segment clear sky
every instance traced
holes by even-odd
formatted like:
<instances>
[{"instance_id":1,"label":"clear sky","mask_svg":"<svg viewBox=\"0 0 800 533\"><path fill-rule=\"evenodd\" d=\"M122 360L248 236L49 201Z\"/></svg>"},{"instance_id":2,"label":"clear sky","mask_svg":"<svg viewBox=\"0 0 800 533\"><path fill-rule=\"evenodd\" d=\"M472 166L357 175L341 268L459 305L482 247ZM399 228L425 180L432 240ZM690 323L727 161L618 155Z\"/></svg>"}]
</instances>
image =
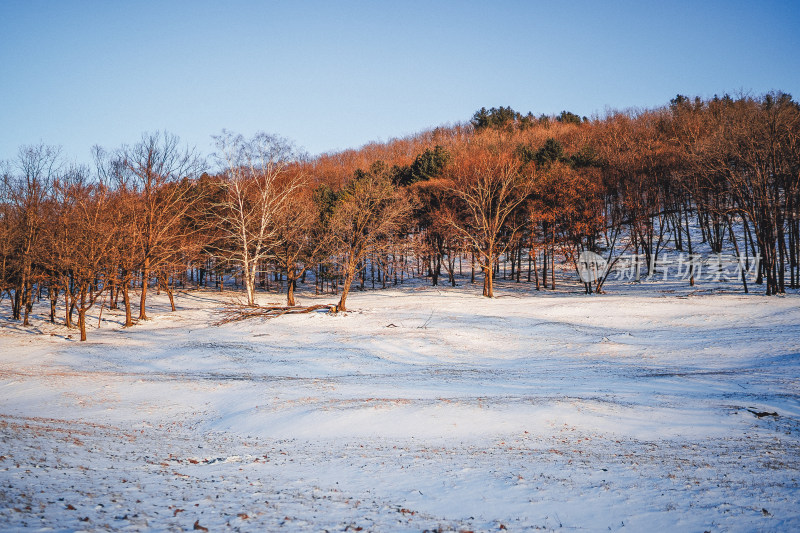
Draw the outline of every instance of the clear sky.
<instances>
[{"instance_id":1,"label":"clear sky","mask_svg":"<svg viewBox=\"0 0 800 533\"><path fill-rule=\"evenodd\" d=\"M399 137L438 125L468 120L479 107L510 106L519 111L551 114L566 109L582 115L602 114L609 108L651 107L665 104L678 93L704 96L743 91L758 94L777 88L800 98L800 1L629 1L364 2L308 1L79 1L1 0L0 5L0 159L14 158L20 145L40 142L62 146L67 158L87 163L94 143L110 149L137 141L144 131L167 130L204 153L212 152L211 136L224 128L249 135L260 130L287 136L312 154L359 146L370 141Z\"/></svg>"}]
</instances>

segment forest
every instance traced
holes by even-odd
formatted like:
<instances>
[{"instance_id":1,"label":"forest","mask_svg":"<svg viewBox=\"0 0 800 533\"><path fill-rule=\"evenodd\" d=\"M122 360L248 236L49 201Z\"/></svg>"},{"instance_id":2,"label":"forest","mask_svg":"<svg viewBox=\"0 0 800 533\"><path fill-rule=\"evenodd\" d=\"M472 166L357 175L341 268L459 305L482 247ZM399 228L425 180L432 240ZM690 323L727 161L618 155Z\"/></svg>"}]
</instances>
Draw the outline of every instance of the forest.
<instances>
[{"instance_id":1,"label":"forest","mask_svg":"<svg viewBox=\"0 0 800 533\"><path fill-rule=\"evenodd\" d=\"M12 319L27 327L35 301L50 301L50 319L79 329L86 340L86 314L96 304L125 309L125 327L147 318L147 293L195 287L235 288L249 306L257 306L257 292L284 290L288 308L294 306L297 284L339 296L334 310L346 311L349 291L384 288L414 278L455 285L459 273L482 285L482 295L492 298L498 274L541 291L556 289L556 271L577 271L581 252L596 252L611 267L626 254L642 258L642 275L651 274L667 249L696 254L700 249L746 259L754 275L739 278L743 290L775 295L800 287L800 106L789 94L773 92L757 96L688 97L680 95L659 108L610 112L590 119L565 111L556 116L524 114L507 107L479 109L469 121L351 150L309 157L279 135L261 133L248 138L226 131L215 137L216 154L206 159L166 132L145 133L138 142L112 149L93 147L93 165L67 164L56 146L22 146L15 161L2 162L0 192L0 289ZM610 269L579 287L586 293L603 293Z\"/></svg>"}]
</instances>

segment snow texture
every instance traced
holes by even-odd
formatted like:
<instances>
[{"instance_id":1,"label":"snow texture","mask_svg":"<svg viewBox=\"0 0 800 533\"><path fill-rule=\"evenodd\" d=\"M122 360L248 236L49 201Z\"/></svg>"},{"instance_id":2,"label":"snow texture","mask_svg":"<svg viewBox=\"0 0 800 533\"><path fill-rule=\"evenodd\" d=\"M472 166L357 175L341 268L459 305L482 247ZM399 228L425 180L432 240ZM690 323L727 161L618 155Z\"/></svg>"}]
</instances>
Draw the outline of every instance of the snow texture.
<instances>
[{"instance_id":1,"label":"snow texture","mask_svg":"<svg viewBox=\"0 0 800 533\"><path fill-rule=\"evenodd\" d=\"M35 317L31 329L4 318L0 330L0 530L142 530L433 531L566 530L599 531L787 531L800 529L800 296L769 297L631 284L604 296L534 291L527 285L499 282L497 299L480 298L474 285L441 289L420 286L351 294L348 313L294 315L214 326L227 295L195 290L176 295L178 311L170 314L165 296L154 297L153 319L128 329L120 328L121 312L104 309L100 329L95 308L88 342L79 343L76 332ZM332 302L336 297L300 295L304 304Z\"/></svg>"}]
</instances>

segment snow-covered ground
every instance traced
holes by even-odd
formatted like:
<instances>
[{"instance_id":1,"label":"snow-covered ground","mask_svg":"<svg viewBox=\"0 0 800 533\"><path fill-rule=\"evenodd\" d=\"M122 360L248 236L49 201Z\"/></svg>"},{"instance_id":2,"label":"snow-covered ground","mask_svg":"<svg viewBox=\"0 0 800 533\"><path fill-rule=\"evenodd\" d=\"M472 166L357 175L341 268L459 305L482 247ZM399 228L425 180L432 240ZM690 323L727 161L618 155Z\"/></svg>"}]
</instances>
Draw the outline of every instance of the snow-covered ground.
<instances>
[{"instance_id":1,"label":"snow-covered ground","mask_svg":"<svg viewBox=\"0 0 800 533\"><path fill-rule=\"evenodd\" d=\"M496 300L483 299L475 286L434 288L420 286L351 294L348 313L295 315L214 326L226 297L210 291L191 291L177 295L178 312L169 313L165 296L154 297L153 319L129 329L119 328L121 312L104 310L101 329L95 309L87 343L77 342L77 333L37 318L29 330L3 317L0 328L0 530L185 530L434 531L564 530L603 531L787 531L800 529L800 298L698 292L682 286L629 284L602 296L531 291L529 285L501 284ZM334 302L336 297L300 295L301 303ZM261 295L262 303L281 300L277 295Z\"/></svg>"}]
</instances>

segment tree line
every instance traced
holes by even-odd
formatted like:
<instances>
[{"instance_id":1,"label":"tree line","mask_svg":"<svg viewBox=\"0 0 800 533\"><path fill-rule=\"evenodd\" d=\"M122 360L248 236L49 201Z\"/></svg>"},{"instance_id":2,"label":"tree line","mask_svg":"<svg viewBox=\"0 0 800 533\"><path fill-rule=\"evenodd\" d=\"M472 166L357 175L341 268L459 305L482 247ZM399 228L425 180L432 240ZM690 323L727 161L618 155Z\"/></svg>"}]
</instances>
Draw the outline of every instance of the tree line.
<instances>
[{"instance_id":1,"label":"tree line","mask_svg":"<svg viewBox=\"0 0 800 533\"><path fill-rule=\"evenodd\" d=\"M755 283L769 296L800 287L800 106L787 93L773 92L758 96L691 98L680 95L660 108L614 112L592 120L567 111L555 116L521 114L508 107L478 110L469 122L341 152L309 158L280 136L261 133L249 138L226 131L215 137L217 151L209 161L166 133L144 134L138 142L111 150L94 147L92 166L66 164L56 148L42 145L21 147L16 161L3 162L0 198L0 289L10 305L12 318L28 325L35 300L50 300L50 321L55 321L59 301L65 302L64 323L79 327L85 340L87 312L96 305L125 308L125 327L147 318L147 291L166 291L172 304L175 287L214 285L222 289L226 278L241 286L247 305L255 305L257 290L284 286L288 305L294 305L296 284L313 281L316 291L339 294L338 310L346 310L350 289L397 284L412 276L427 276L435 286L445 278L453 286L466 261L472 283L481 275L484 295L491 298L501 265L505 276L535 284L537 290L555 289L557 264L576 267L581 252L592 250L612 265L626 253L642 256L644 272L652 271L667 248L694 254L702 245L712 252L758 258ZM583 285L587 293L602 291L609 272ZM749 291L747 278L742 274L743 289Z\"/></svg>"}]
</instances>

